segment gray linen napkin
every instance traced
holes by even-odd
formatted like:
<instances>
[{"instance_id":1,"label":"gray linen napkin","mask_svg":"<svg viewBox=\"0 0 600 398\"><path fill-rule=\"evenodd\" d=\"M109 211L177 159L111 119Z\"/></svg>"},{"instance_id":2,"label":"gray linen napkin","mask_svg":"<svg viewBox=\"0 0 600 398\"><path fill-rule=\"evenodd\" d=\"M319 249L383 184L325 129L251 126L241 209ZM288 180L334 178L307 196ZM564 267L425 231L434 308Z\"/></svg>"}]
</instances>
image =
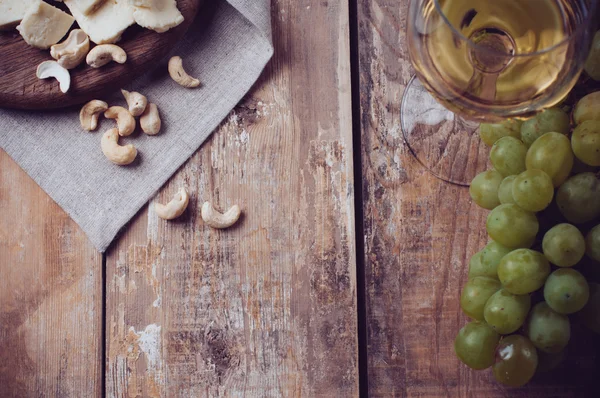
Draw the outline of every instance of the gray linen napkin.
<instances>
[{"instance_id":1,"label":"gray linen napkin","mask_svg":"<svg viewBox=\"0 0 600 398\"><path fill-rule=\"evenodd\" d=\"M139 152L138 159L130 166L122 167L109 163L99 148L101 135L108 127L105 121L97 132L85 133L79 125L78 110L50 112L19 111L0 109L0 145L80 226L98 250L104 252L118 232L196 150L250 89L273 54L271 37L270 0L215 0L214 12L207 27L196 22L173 53L181 55L189 73L199 77L204 86L193 90L185 89L174 83L166 73L166 60L159 65L155 72L148 73L127 87L143 93L160 109L163 125L160 135L151 137L141 134L133 141ZM124 105L124 99L116 92L109 103Z\"/></svg>"}]
</instances>

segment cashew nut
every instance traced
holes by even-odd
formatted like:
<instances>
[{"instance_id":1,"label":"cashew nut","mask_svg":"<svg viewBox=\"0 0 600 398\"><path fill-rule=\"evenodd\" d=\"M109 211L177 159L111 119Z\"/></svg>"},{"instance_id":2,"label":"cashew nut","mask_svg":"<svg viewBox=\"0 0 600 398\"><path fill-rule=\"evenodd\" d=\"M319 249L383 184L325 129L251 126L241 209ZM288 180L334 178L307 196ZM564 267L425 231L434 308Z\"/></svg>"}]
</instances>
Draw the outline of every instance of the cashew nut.
<instances>
[{"instance_id":1,"label":"cashew nut","mask_svg":"<svg viewBox=\"0 0 600 398\"><path fill-rule=\"evenodd\" d=\"M128 105L129 111L131 115L135 117L139 116L143 113L146 108L147 102L147 98L143 95L137 92L130 92L121 88L121 91Z\"/></svg>"},{"instance_id":2,"label":"cashew nut","mask_svg":"<svg viewBox=\"0 0 600 398\"><path fill-rule=\"evenodd\" d=\"M50 51L51 56L62 66L67 69L72 69L79 65L85 58L88 53L90 45L88 36L82 29L76 29L71 31L67 39L61 43L52 45Z\"/></svg>"},{"instance_id":3,"label":"cashew nut","mask_svg":"<svg viewBox=\"0 0 600 398\"><path fill-rule=\"evenodd\" d=\"M183 87L192 88L198 87L200 85L200 81L198 79L194 78L187 74L183 67L181 57L177 56L170 57L168 64L168 70L170 75L173 80Z\"/></svg>"},{"instance_id":4,"label":"cashew nut","mask_svg":"<svg viewBox=\"0 0 600 398\"><path fill-rule=\"evenodd\" d=\"M101 140L101 147L104 154L110 161L118 165L127 165L133 162L137 155L137 150L132 144L121 146L118 143L119 137L117 128L113 128L105 132Z\"/></svg>"},{"instance_id":5,"label":"cashew nut","mask_svg":"<svg viewBox=\"0 0 600 398\"><path fill-rule=\"evenodd\" d=\"M80 111L80 122L83 129L87 131L92 131L96 129L100 113L104 112L108 109L108 105L106 102L98 100L92 100L84 105Z\"/></svg>"},{"instance_id":6,"label":"cashew nut","mask_svg":"<svg viewBox=\"0 0 600 398\"><path fill-rule=\"evenodd\" d=\"M122 64L126 62L127 58L126 52L120 47L116 45L112 44L101 44L96 46L87 54L86 61L87 64L94 68L99 68L107 64L112 61Z\"/></svg>"},{"instance_id":7,"label":"cashew nut","mask_svg":"<svg viewBox=\"0 0 600 398\"><path fill-rule=\"evenodd\" d=\"M70 86L70 75L69 71L55 61L44 61L37 66L36 76L40 79L45 79L53 77L58 81L61 92L65 93L69 90Z\"/></svg>"},{"instance_id":8,"label":"cashew nut","mask_svg":"<svg viewBox=\"0 0 600 398\"><path fill-rule=\"evenodd\" d=\"M159 133L161 126L161 121L157 107L154 103L150 103L140 118L140 124L142 129L146 134L151 135L155 135Z\"/></svg>"},{"instance_id":9,"label":"cashew nut","mask_svg":"<svg viewBox=\"0 0 600 398\"><path fill-rule=\"evenodd\" d=\"M135 119L128 110L122 107L118 106L113 106L104 111L104 116L109 119L116 119L118 128L119 135L124 136L128 136L132 134L135 129L136 125Z\"/></svg>"},{"instance_id":10,"label":"cashew nut","mask_svg":"<svg viewBox=\"0 0 600 398\"><path fill-rule=\"evenodd\" d=\"M172 200L165 205L158 203L155 204L155 211L158 216L159 217L166 220L171 220L181 216L187 207L189 202L189 196L185 188L182 187L174 196Z\"/></svg>"},{"instance_id":11,"label":"cashew nut","mask_svg":"<svg viewBox=\"0 0 600 398\"><path fill-rule=\"evenodd\" d=\"M201 212L201 216L204 222L208 225L213 228L222 229L227 228L231 226L236 223L240 216L241 211L238 205L232 206L228 211L223 214L214 209L214 208L210 202L206 202L202 205Z\"/></svg>"}]
</instances>

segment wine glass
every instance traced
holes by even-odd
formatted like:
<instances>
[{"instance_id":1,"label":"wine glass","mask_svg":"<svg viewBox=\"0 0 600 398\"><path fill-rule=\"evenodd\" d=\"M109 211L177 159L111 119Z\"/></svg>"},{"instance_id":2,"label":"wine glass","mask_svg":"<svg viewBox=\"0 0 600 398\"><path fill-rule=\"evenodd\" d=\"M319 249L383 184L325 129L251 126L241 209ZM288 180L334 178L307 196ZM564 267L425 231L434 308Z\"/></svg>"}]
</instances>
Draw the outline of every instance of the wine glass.
<instances>
[{"instance_id":1,"label":"wine glass","mask_svg":"<svg viewBox=\"0 0 600 398\"><path fill-rule=\"evenodd\" d=\"M481 152L477 129L480 122L494 123L513 118L527 118L546 108L554 106L566 97L577 81L588 53L592 41L596 0L410 0L407 28L408 49L416 74L406 88L401 107L401 125L405 140L416 158L433 174L446 181L466 186L477 173L477 158Z\"/></svg>"}]
</instances>

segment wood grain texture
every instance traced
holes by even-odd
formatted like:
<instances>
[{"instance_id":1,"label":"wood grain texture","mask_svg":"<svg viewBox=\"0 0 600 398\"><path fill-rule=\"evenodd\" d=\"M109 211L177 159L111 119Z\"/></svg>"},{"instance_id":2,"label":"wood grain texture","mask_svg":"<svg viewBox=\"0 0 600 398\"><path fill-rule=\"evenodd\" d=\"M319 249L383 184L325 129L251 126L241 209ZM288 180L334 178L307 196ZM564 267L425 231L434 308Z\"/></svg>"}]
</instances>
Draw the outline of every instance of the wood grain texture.
<instances>
[{"instance_id":1,"label":"wood grain texture","mask_svg":"<svg viewBox=\"0 0 600 398\"><path fill-rule=\"evenodd\" d=\"M80 229L8 156L4 151L0 150L0 207L2 213L0 227L0 397L99 397L101 393L102 339L102 259Z\"/></svg>"},{"instance_id":2,"label":"wood grain texture","mask_svg":"<svg viewBox=\"0 0 600 398\"><path fill-rule=\"evenodd\" d=\"M28 46L16 30L0 32L0 50L2 54L0 58L0 107L28 109L46 109L61 108L99 98L125 85L151 68L172 50L175 44L185 33L193 22L203 0L177 0L178 7L185 19L179 26L161 34L135 25L127 29L118 43L126 52L128 56L127 62L121 65L113 62L101 68L95 69L84 63L71 71L71 89L65 94L61 92L55 79L40 80L36 76L36 68L41 62L52 59L48 50L41 50Z\"/></svg>"},{"instance_id":3,"label":"wood grain texture","mask_svg":"<svg viewBox=\"0 0 600 398\"><path fill-rule=\"evenodd\" d=\"M107 396L182 397L228 396L285 397L358 396L355 254L348 19L348 7L345 1L314 2L290 0L272 0L272 14L275 57L249 96L236 108L209 141L188 162L138 216L107 254ZM236 203L243 209L243 218L231 229L221 231L209 229L199 218L200 207L207 199L223 210ZM187 186L191 194L190 206L181 220L169 223L157 218L152 203L167 202L181 185Z\"/></svg>"},{"instance_id":4,"label":"wood grain texture","mask_svg":"<svg viewBox=\"0 0 600 398\"><path fill-rule=\"evenodd\" d=\"M572 397L597 396L597 377L600 366L598 345L591 334L576 327L573 331L574 340L567 361L556 371L534 379L527 387L520 389L505 388L495 382L490 371L472 371L458 361L453 351L453 342L458 330L468 321L459 308L460 291L466 280L469 258L486 243L485 220L487 213L471 202L467 189L446 183L433 177L416 161L403 142L399 124L399 106L403 91L412 74L406 46L405 25L409 0L359 0L360 94L362 136L365 255L368 337L368 389L371 397ZM479 169L485 167L487 152L482 145L477 161Z\"/></svg>"}]
</instances>

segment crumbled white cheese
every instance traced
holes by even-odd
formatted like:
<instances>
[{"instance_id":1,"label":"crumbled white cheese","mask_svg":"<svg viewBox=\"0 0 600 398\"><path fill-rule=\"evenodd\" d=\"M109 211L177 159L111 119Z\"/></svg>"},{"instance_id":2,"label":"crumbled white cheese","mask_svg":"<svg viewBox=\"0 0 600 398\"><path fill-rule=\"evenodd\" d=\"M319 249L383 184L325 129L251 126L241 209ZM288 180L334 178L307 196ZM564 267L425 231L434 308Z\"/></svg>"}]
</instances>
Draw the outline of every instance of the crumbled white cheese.
<instances>
[{"instance_id":1,"label":"crumbled white cheese","mask_svg":"<svg viewBox=\"0 0 600 398\"><path fill-rule=\"evenodd\" d=\"M107 1L108 0L73 0L72 3L76 4L79 11L85 15L89 15L93 13L96 9L99 9L101 5Z\"/></svg>"},{"instance_id":2,"label":"crumbled white cheese","mask_svg":"<svg viewBox=\"0 0 600 398\"><path fill-rule=\"evenodd\" d=\"M180 11L178 9L175 0L134 0L135 10L133 14L133 17L136 23L141 26L155 31L161 33L179 25L183 22L184 18Z\"/></svg>"},{"instance_id":3,"label":"crumbled white cheese","mask_svg":"<svg viewBox=\"0 0 600 398\"><path fill-rule=\"evenodd\" d=\"M42 49L47 49L52 45L57 43L66 35L74 21L73 17L59 9L52 6L40 0L36 0L27 10L21 22L17 28L24 40L31 46Z\"/></svg>"},{"instance_id":4,"label":"crumbled white cheese","mask_svg":"<svg viewBox=\"0 0 600 398\"><path fill-rule=\"evenodd\" d=\"M90 37L90 40L97 44L114 43L120 39L122 34L127 28L135 23L133 16L134 8L130 3L130 0L108 0L90 15L86 15L79 9L77 0L63 0L82 30Z\"/></svg>"},{"instance_id":5,"label":"crumbled white cheese","mask_svg":"<svg viewBox=\"0 0 600 398\"><path fill-rule=\"evenodd\" d=\"M36 0L0 0L0 30L11 29L17 26L21 21L27 10Z\"/></svg>"}]
</instances>

